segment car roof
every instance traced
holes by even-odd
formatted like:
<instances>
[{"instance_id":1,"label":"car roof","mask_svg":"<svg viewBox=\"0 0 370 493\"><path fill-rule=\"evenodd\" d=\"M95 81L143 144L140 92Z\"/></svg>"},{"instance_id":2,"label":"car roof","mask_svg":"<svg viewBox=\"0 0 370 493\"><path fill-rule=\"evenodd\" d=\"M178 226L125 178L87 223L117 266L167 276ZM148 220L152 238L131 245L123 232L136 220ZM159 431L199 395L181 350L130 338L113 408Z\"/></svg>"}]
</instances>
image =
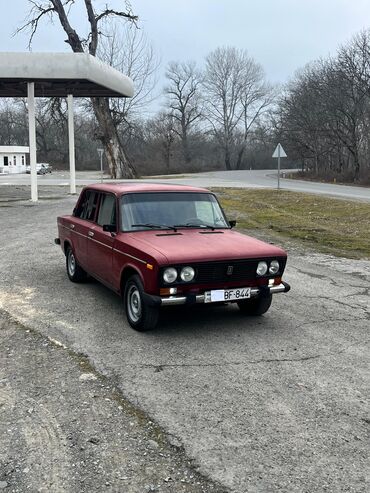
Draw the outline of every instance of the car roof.
<instances>
[{"instance_id":1,"label":"car roof","mask_svg":"<svg viewBox=\"0 0 370 493\"><path fill-rule=\"evenodd\" d=\"M184 185L168 184L157 183L135 182L131 183L123 182L115 183L94 184L86 186L84 189L90 189L107 192L115 193L116 195L120 195L125 193L140 192L206 192L210 193L208 189Z\"/></svg>"}]
</instances>

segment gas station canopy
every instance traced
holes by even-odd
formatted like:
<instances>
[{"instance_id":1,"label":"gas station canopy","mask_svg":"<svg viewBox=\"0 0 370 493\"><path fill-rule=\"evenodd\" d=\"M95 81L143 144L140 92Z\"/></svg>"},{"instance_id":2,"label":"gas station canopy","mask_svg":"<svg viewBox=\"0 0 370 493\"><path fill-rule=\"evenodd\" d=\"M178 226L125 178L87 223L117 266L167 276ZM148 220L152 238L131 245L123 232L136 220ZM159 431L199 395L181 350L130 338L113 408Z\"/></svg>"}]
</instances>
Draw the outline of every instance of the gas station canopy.
<instances>
[{"instance_id":1,"label":"gas station canopy","mask_svg":"<svg viewBox=\"0 0 370 493\"><path fill-rule=\"evenodd\" d=\"M129 78L110 66L104 63L97 58L85 53L35 53L1 52L0 57L0 97L27 97L27 82L34 83L35 97L64 97L71 95L78 97L133 97L133 83Z\"/></svg>"},{"instance_id":2,"label":"gas station canopy","mask_svg":"<svg viewBox=\"0 0 370 493\"><path fill-rule=\"evenodd\" d=\"M0 57L0 97L27 97L28 104L29 130L31 197L32 202L38 202L36 162L37 164L36 135L35 97L67 97L70 175L70 190L72 194L76 193L73 103L74 97L132 97L134 93L132 80L115 69L101 61L97 58L85 53L41 53L1 52Z\"/></svg>"}]
</instances>

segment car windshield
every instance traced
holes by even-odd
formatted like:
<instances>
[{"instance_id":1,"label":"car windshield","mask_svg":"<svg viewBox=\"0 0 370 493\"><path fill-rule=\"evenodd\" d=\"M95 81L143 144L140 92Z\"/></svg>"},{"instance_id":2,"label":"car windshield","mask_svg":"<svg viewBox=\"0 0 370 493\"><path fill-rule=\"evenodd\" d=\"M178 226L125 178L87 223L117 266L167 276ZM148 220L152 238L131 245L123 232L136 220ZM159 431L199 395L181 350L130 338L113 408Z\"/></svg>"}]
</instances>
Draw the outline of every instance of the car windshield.
<instances>
[{"instance_id":1,"label":"car windshield","mask_svg":"<svg viewBox=\"0 0 370 493\"><path fill-rule=\"evenodd\" d=\"M210 193L178 192L151 192L149 193L136 193L123 195L121 201L122 209L121 220L121 226L123 231L133 231L153 229L209 228L213 229L218 228L230 228L219 205L216 198Z\"/></svg>"}]
</instances>

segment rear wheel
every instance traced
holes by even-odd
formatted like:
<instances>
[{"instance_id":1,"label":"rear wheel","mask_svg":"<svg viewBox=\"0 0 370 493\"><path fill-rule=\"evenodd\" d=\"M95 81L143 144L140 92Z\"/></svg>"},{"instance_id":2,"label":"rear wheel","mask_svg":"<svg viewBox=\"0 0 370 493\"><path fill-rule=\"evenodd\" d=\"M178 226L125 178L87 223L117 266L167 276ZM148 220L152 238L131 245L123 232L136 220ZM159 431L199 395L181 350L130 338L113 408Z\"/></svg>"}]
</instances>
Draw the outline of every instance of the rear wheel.
<instances>
[{"instance_id":1,"label":"rear wheel","mask_svg":"<svg viewBox=\"0 0 370 493\"><path fill-rule=\"evenodd\" d=\"M87 277L86 273L78 263L72 249L69 245L66 250L66 264L67 274L69 278L72 282L76 282L76 283L85 281Z\"/></svg>"},{"instance_id":2,"label":"rear wheel","mask_svg":"<svg viewBox=\"0 0 370 493\"><path fill-rule=\"evenodd\" d=\"M131 327L138 331L147 331L153 329L157 324L159 313L159 308L155 306L151 306L145 302L143 285L139 276L138 275L134 275L129 278L125 286L124 295L124 302L127 319Z\"/></svg>"},{"instance_id":3,"label":"rear wheel","mask_svg":"<svg viewBox=\"0 0 370 493\"><path fill-rule=\"evenodd\" d=\"M253 298L245 300L238 301L237 303L241 312L246 315L254 316L258 316L262 315L267 312L270 307L272 301L272 297L271 293L262 297Z\"/></svg>"}]
</instances>

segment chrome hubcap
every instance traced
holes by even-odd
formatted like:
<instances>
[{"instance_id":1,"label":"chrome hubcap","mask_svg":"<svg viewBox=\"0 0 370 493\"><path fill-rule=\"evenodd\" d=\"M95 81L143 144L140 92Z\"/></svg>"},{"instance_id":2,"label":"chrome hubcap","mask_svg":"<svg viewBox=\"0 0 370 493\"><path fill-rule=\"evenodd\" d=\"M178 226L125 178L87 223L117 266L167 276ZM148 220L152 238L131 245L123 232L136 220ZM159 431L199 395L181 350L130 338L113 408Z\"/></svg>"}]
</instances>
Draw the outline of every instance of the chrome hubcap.
<instances>
[{"instance_id":1,"label":"chrome hubcap","mask_svg":"<svg viewBox=\"0 0 370 493\"><path fill-rule=\"evenodd\" d=\"M75 273L76 267L76 263L75 258L72 251L70 249L68 256L68 268L70 276L73 276Z\"/></svg>"},{"instance_id":2,"label":"chrome hubcap","mask_svg":"<svg viewBox=\"0 0 370 493\"><path fill-rule=\"evenodd\" d=\"M141 311L142 307L140 294L136 286L133 285L129 287L128 294L128 304L127 304L129 315L132 321L136 322L140 319L141 315Z\"/></svg>"}]
</instances>

